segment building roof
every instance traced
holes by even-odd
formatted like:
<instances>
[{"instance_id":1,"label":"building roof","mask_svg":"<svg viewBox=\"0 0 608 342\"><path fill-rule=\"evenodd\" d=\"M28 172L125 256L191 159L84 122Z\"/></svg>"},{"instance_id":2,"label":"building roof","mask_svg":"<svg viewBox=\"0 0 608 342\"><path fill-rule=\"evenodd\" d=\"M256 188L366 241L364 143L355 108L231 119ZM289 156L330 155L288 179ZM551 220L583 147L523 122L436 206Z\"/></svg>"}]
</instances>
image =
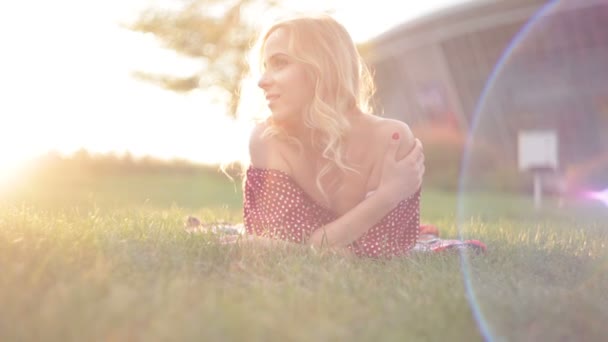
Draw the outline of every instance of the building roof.
<instances>
[{"instance_id":1,"label":"building roof","mask_svg":"<svg viewBox=\"0 0 608 342\"><path fill-rule=\"evenodd\" d=\"M458 24L465 22L471 22L502 12L507 12L523 8L538 9L543 5L552 1L548 0L470 0L461 4L451 6L413 20L407 21L383 33L372 39L375 44L382 44L404 36L416 35L443 29Z\"/></svg>"},{"instance_id":2,"label":"building roof","mask_svg":"<svg viewBox=\"0 0 608 342\"><path fill-rule=\"evenodd\" d=\"M546 5L556 5L553 9L557 11L566 10L573 8L592 6L599 4L606 4L606 0L564 1L553 0L473 0L449 7L419 18L405 22L371 39L366 45L365 57L371 61L378 61L401 51L440 41L448 38L462 35L470 32L487 29L508 23L526 21Z\"/></svg>"}]
</instances>

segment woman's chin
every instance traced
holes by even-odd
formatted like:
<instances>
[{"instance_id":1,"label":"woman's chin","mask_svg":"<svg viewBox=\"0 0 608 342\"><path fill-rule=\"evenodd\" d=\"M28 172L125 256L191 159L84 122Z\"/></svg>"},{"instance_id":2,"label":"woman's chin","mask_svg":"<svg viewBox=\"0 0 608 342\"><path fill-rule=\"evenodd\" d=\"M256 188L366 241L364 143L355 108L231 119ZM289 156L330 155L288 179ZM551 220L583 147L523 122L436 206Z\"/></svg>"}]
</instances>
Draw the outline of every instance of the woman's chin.
<instances>
[{"instance_id":1,"label":"woman's chin","mask_svg":"<svg viewBox=\"0 0 608 342\"><path fill-rule=\"evenodd\" d=\"M280 112L273 111L272 114L272 118L274 122L284 124L289 124L292 120L293 122L293 118L290 116Z\"/></svg>"},{"instance_id":2,"label":"woman's chin","mask_svg":"<svg viewBox=\"0 0 608 342\"><path fill-rule=\"evenodd\" d=\"M271 117L273 122L278 125L284 128L289 129L296 129L304 124L301 119L301 116L295 115L292 113L282 111L275 111L277 110L271 112Z\"/></svg>"}]
</instances>

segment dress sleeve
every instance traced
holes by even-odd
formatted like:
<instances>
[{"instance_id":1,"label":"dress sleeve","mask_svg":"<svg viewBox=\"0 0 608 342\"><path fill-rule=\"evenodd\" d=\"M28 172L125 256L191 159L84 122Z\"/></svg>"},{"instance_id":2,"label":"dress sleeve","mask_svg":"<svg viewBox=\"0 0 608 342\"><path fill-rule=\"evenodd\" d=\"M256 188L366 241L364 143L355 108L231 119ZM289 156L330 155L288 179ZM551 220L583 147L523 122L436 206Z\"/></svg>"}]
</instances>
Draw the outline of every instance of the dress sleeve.
<instances>
[{"instance_id":1,"label":"dress sleeve","mask_svg":"<svg viewBox=\"0 0 608 342\"><path fill-rule=\"evenodd\" d=\"M285 221L285 211L280 210L280 196L276 188L275 181L266 177L259 173L248 172L245 183L244 196L244 219L247 233L267 237L275 236L280 227L284 225Z\"/></svg>"},{"instance_id":2,"label":"dress sleeve","mask_svg":"<svg viewBox=\"0 0 608 342\"><path fill-rule=\"evenodd\" d=\"M256 169L250 169L247 173L244 191L244 221L247 233L256 235L299 243L306 241L312 232L326 223L329 219L326 215L306 202L300 191L287 175L274 170Z\"/></svg>"},{"instance_id":3,"label":"dress sleeve","mask_svg":"<svg viewBox=\"0 0 608 342\"><path fill-rule=\"evenodd\" d=\"M406 255L414 246L418 238L420 226L420 189L408 199L402 201L379 222L353 244L353 248L356 254L361 256L378 257L390 257Z\"/></svg>"}]
</instances>

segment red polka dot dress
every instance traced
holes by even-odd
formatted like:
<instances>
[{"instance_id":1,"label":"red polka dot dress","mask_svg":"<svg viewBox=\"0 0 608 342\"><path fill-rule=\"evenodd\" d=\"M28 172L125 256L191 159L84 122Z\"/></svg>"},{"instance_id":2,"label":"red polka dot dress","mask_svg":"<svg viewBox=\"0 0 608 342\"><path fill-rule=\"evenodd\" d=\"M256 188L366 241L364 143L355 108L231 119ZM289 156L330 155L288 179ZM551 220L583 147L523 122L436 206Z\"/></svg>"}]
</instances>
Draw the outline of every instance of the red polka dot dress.
<instances>
[{"instance_id":1,"label":"red polka dot dress","mask_svg":"<svg viewBox=\"0 0 608 342\"><path fill-rule=\"evenodd\" d=\"M339 218L331 210L315 202L287 173L277 170L250 167L247 171L244 195L244 221L247 233L299 243L305 242L313 231ZM419 208L420 204L420 191L409 198L401 202L380 221L357 240L347 247L357 255L371 257L391 257L405 255L414 247L419 234L420 222Z\"/></svg>"}]
</instances>

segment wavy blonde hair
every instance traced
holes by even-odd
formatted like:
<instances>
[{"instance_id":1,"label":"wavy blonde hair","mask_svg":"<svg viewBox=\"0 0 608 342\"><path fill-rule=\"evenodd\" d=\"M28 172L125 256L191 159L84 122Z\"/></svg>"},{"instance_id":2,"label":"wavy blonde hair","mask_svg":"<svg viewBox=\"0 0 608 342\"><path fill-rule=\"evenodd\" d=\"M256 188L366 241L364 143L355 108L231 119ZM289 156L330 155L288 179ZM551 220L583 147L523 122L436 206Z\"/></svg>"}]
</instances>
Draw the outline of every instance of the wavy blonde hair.
<instances>
[{"instance_id":1,"label":"wavy blonde hair","mask_svg":"<svg viewBox=\"0 0 608 342\"><path fill-rule=\"evenodd\" d=\"M343 175L347 170L358 172L345 163L343 139L350 128L350 124L345 114L356 109L367 114L371 113L370 102L375 89L372 76L360 55L350 35L342 25L326 14L316 16L301 16L277 22L266 31L259 44L261 55L267 38L278 29L284 29L289 36L288 51L292 58L303 64L314 85L314 95L304 114L303 122L311 131L311 144L321 155L322 159L326 161L317 174L316 185L327 201L327 196L321 181L332 169L340 169ZM290 135L269 117L269 125L263 136L278 136L298 146L302 152L302 142Z\"/></svg>"}]
</instances>

